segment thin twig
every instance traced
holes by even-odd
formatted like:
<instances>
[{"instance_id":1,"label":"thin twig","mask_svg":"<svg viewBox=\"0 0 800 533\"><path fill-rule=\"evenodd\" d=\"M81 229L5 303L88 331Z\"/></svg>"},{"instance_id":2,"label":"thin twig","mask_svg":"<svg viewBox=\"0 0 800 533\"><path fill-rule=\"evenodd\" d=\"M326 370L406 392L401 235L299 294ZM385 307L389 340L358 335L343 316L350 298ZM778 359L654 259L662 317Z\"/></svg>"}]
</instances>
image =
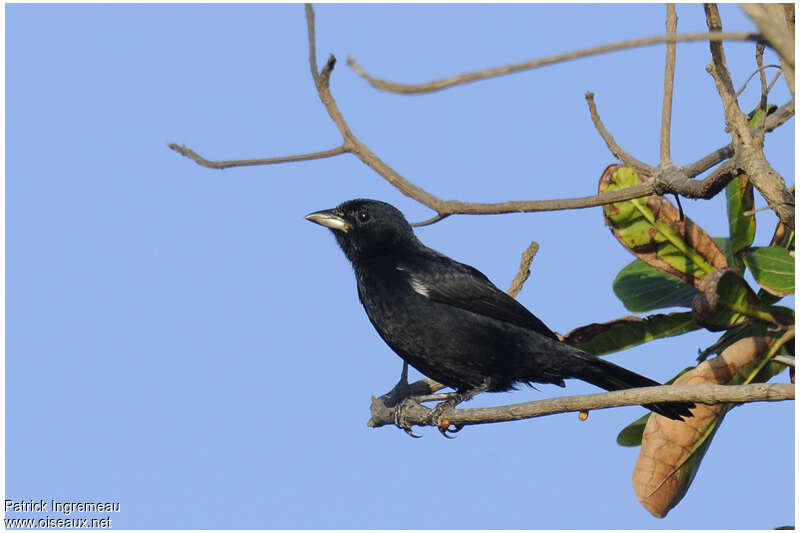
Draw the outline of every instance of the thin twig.
<instances>
[{"instance_id":1,"label":"thin twig","mask_svg":"<svg viewBox=\"0 0 800 533\"><path fill-rule=\"evenodd\" d=\"M736 93L736 97L738 98L746 88L751 80L758 74L763 74L763 71L768 68L776 68L781 69L780 65L772 64L763 65L755 70L742 85ZM764 46L761 42L756 46ZM780 76L780 72L776 75L776 76ZM763 60L763 54L762 57Z\"/></svg>"},{"instance_id":2,"label":"thin twig","mask_svg":"<svg viewBox=\"0 0 800 533\"><path fill-rule=\"evenodd\" d=\"M585 395L562 397L497 407L449 410L444 413L445 418L457 426L501 422L526 419L567 412L587 411L621 406L671 402L691 402L712 405L723 403L740 403L790 400L795 398L794 385L781 383L760 383L744 385L725 385L711 384L689 385L670 385L629 389L619 391ZM368 426L378 427L394 423L394 409L381 407L374 402ZM430 425L428 418L429 408L419 405L410 405L404 412L407 423L421 426Z\"/></svg>"},{"instance_id":3,"label":"thin twig","mask_svg":"<svg viewBox=\"0 0 800 533\"><path fill-rule=\"evenodd\" d=\"M418 222L410 224L415 227L421 227L433 224L447 218L451 214L437 214L437 215L428 219Z\"/></svg>"},{"instance_id":4,"label":"thin twig","mask_svg":"<svg viewBox=\"0 0 800 533\"><path fill-rule=\"evenodd\" d=\"M217 169L222 169L234 167L275 164L281 163L303 161L330 157L344 153L347 151L343 145L333 149L312 153L270 158L237 160L215 161L207 160L188 147L178 145L171 142L168 146L179 153L193 160L202 166Z\"/></svg>"},{"instance_id":5,"label":"thin twig","mask_svg":"<svg viewBox=\"0 0 800 533\"><path fill-rule=\"evenodd\" d=\"M671 163L670 139L672 106L676 58L676 42L669 42L666 46L665 68L663 98L661 131L660 136L660 165ZM676 34L677 26L677 17L674 3L668 3L666 6L666 27L667 35L671 36Z\"/></svg>"},{"instance_id":6,"label":"thin twig","mask_svg":"<svg viewBox=\"0 0 800 533\"><path fill-rule=\"evenodd\" d=\"M765 47L765 45L762 41L756 44L756 52L755 57L758 69L760 81L761 95L759 102L759 109L761 112L761 117L757 124L758 138L758 142L763 144L766 121L767 109L767 89L766 74L764 71L763 58Z\"/></svg>"},{"instance_id":7,"label":"thin twig","mask_svg":"<svg viewBox=\"0 0 800 533\"><path fill-rule=\"evenodd\" d=\"M525 251L523 252L519 269L513 280L507 293L514 298L519 294L530 274L530 266L539 248L538 242L532 241Z\"/></svg>"},{"instance_id":8,"label":"thin twig","mask_svg":"<svg viewBox=\"0 0 800 533\"><path fill-rule=\"evenodd\" d=\"M767 88L767 92L770 93L774 85L783 73L782 70L778 72L777 72L773 79L769 84Z\"/></svg>"},{"instance_id":9,"label":"thin twig","mask_svg":"<svg viewBox=\"0 0 800 533\"><path fill-rule=\"evenodd\" d=\"M319 73L317 65L315 30L315 14L313 7L310 3L305 3L305 12L307 21L307 25L309 49L309 61L312 77L315 81L315 85L319 83Z\"/></svg>"},{"instance_id":10,"label":"thin twig","mask_svg":"<svg viewBox=\"0 0 800 533\"><path fill-rule=\"evenodd\" d=\"M605 142L612 154L626 165L632 167L640 174L653 175L655 172L655 168L633 157L620 147L605 127L599 116L596 105L594 101L594 92L587 92L585 98L589 107L590 115L595 127Z\"/></svg>"},{"instance_id":11,"label":"thin twig","mask_svg":"<svg viewBox=\"0 0 800 533\"><path fill-rule=\"evenodd\" d=\"M553 64L609 52L663 43L715 40L736 40L753 41L761 39L761 35L750 32L736 32L732 33L712 32L710 33L694 33L678 35L669 35L635 39L559 54L545 58L463 74L422 84L405 84L392 82L374 77L368 74L352 57L348 57L347 63L360 75L367 81L375 87L382 90L404 94L416 94L433 92L454 86Z\"/></svg>"}]
</instances>

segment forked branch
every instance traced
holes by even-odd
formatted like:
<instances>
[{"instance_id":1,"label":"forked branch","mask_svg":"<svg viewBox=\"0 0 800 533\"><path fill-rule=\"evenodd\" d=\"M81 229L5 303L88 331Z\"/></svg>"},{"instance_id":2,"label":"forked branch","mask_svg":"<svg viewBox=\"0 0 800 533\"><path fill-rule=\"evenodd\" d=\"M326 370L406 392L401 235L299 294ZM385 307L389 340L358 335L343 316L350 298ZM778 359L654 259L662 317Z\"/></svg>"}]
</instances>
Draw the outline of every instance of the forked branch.
<instances>
[{"instance_id":1,"label":"forked branch","mask_svg":"<svg viewBox=\"0 0 800 533\"><path fill-rule=\"evenodd\" d=\"M207 167L220 169L240 166L284 163L330 157L346 153L353 154L404 194L420 202L436 212L436 216L414 225L432 224L454 214L493 214L546 211L588 208L650 195L670 192L694 198L702 197L719 190L720 176L711 176L711 182L697 183L692 180L698 168L705 169L729 157L730 150L725 147L714 152L700 161L685 168L682 175L672 172L668 175L655 168L632 157L619 147L602 125L591 98L591 94L587 95L593 120L615 156L641 173L651 177L650 181L628 189L584 197L550 200L513 201L491 203L480 203L441 199L402 176L362 143L347 124L330 91L330 78L337 59L332 55L319 71L316 56L315 19L313 7L309 4L305 7L308 33L309 65L320 100L343 137L342 145L332 149L303 154L268 158L218 161L208 160L190 148L171 143L169 147ZM611 51L664 42L672 43L699 40L720 41L724 39L758 40L759 34L711 32L707 34L670 35L645 39L638 39L570 53L500 69L507 73ZM478 77L491 77L483 73Z\"/></svg>"}]
</instances>

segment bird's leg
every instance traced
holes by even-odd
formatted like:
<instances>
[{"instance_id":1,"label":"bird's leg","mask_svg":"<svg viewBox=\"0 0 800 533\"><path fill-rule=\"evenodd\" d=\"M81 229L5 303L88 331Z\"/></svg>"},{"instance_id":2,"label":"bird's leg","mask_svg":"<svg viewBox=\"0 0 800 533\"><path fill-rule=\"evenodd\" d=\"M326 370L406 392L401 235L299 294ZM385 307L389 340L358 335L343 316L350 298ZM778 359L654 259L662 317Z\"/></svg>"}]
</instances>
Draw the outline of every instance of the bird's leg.
<instances>
[{"instance_id":1,"label":"bird's leg","mask_svg":"<svg viewBox=\"0 0 800 533\"><path fill-rule=\"evenodd\" d=\"M409 395L408 372L408 363L404 360L400 378L396 385L387 393L383 396L388 396L399 400L407 398Z\"/></svg>"},{"instance_id":2,"label":"bird's leg","mask_svg":"<svg viewBox=\"0 0 800 533\"><path fill-rule=\"evenodd\" d=\"M461 403L468 400L481 393L490 389L490 381L487 377L480 385L462 392L453 393L449 398L441 402L428 412L427 420L428 424L435 425L439 430L442 435L448 438L452 438L447 432L454 433L460 431L461 426L456 425L456 430L449 430L449 426L443 428L441 422L443 414L450 409L454 408Z\"/></svg>"},{"instance_id":3,"label":"bird's leg","mask_svg":"<svg viewBox=\"0 0 800 533\"><path fill-rule=\"evenodd\" d=\"M403 429L408 435L414 438L422 437L413 433L412 426L405 421L404 416L405 409L411 404L419 404L414 399L410 397L408 379L408 363L403 360L403 367L401 372L401 376L397 384L384 396L389 398L394 405L395 412L394 421L396 426Z\"/></svg>"}]
</instances>

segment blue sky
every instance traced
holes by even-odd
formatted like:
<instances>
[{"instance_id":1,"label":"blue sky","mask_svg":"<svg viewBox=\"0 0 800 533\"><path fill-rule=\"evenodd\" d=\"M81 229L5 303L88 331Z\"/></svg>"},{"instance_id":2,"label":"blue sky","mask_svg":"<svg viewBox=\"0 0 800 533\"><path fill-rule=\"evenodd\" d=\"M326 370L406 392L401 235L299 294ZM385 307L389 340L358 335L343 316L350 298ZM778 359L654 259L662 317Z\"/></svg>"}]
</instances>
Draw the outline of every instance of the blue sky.
<instances>
[{"instance_id":1,"label":"blue sky","mask_svg":"<svg viewBox=\"0 0 800 533\"><path fill-rule=\"evenodd\" d=\"M265 157L317 151L340 145L340 136L317 98L309 72L305 21L302 5L6 5L6 498L120 502L111 525L118 528L764 528L794 523L794 403L739 406L725 419L686 498L662 521L640 507L630 485L637 450L616 446L616 433L645 410L635 406L592 413L585 423L572 414L464 429L453 441L428 428L416 441L395 428L367 429L369 400L395 385L402 363L373 331L358 301L352 271L328 231L303 220L304 214L359 196L391 201L415 221L433 216L430 210L401 194L354 157L220 171L203 168L167 148L167 142L183 143L211 159ZM613 53L420 96L393 95L372 89L344 63L349 53L374 75L412 83L664 31L664 5L325 5L316 6L319 59L333 52L340 60L332 76L332 92L356 136L404 176L442 198L475 201L589 196L612 158L590 122L583 93L593 90L601 116L619 143L640 160L657 163L663 72L663 45ZM571 212L455 217L416 231L425 243L486 273L499 287L507 288L531 239L541 246L520 300L557 332L629 314L610 290L615 274L632 259L605 228L599 208ZM674 161L686 164L729 142L717 93L704 67L710 60L707 43L679 44L672 142ZM613 355L611 360L658 380L670 379L717 336L698 332ZM476 398L469 406L495 405L598 390L572 380L565 391L551 385ZM794 183L794 121L768 137L767 156L789 183ZM715 236L727 233L722 197L709 201L683 201L685 212ZM725 46L736 87L754 70L753 44L732 43ZM706 30L701 6L679 4L679 32ZM732 4L720 7L726 30L752 30L755 26ZM774 227L775 214L761 211L756 243L766 243ZM755 107L759 94L757 81L741 95L742 107ZM770 101L783 104L789 93L780 79Z\"/></svg>"}]
</instances>

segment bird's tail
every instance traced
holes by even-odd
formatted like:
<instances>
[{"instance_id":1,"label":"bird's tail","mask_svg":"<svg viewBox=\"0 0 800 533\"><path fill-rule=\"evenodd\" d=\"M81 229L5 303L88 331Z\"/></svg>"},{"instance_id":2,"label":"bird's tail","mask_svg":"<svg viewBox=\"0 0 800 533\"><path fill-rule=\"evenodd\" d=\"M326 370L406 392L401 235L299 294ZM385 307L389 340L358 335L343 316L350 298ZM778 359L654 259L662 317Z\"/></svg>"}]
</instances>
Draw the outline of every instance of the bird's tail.
<instances>
[{"instance_id":1,"label":"bird's tail","mask_svg":"<svg viewBox=\"0 0 800 533\"><path fill-rule=\"evenodd\" d=\"M609 391L614 391L640 387L658 386L660 383L603 359L584 352L577 353L573 352L573 356L581 360L583 364L574 365L573 377L583 380ZM644 406L652 411L671 419L680 420L693 416L689 409L696 405L689 402L675 402L673 403L663 403L645 404Z\"/></svg>"}]
</instances>

